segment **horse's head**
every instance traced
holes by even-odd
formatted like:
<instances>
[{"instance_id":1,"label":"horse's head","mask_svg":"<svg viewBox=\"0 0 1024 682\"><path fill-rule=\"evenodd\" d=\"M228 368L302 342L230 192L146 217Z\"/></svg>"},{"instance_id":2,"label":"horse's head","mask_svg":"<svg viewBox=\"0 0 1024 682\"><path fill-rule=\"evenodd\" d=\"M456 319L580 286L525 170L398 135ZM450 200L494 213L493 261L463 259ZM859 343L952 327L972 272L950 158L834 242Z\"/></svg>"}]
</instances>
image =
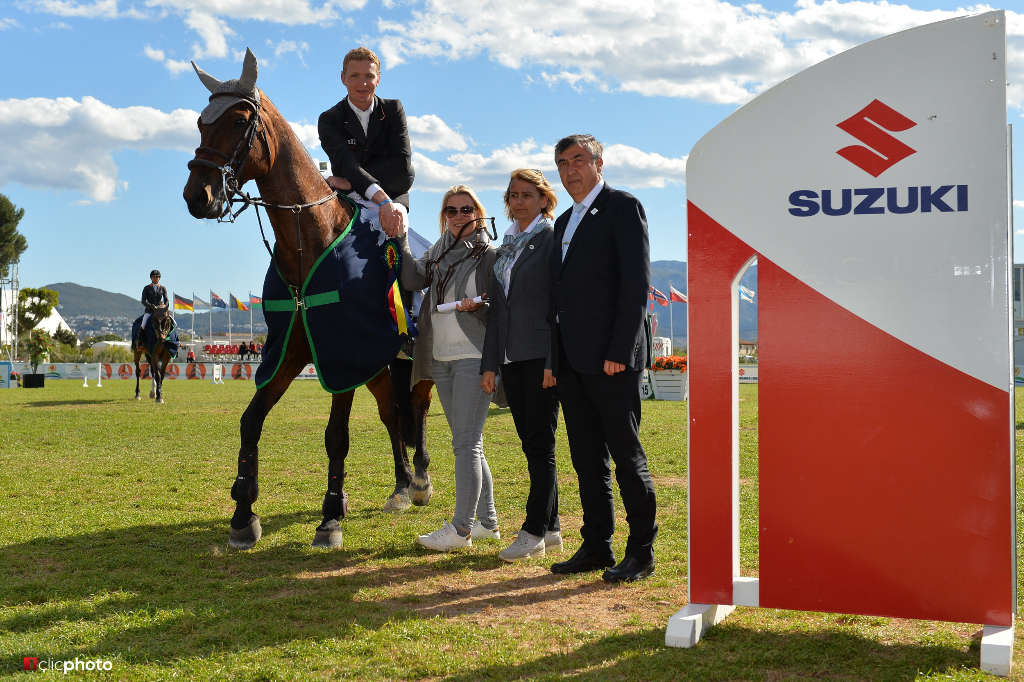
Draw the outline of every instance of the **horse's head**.
<instances>
[{"instance_id":1,"label":"horse's head","mask_svg":"<svg viewBox=\"0 0 1024 682\"><path fill-rule=\"evenodd\" d=\"M163 322L168 316L168 307L165 305L157 305L159 306L154 306L152 316L159 322Z\"/></svg>"},{"instance_id":2,"label":"horse's head","mask_svg":"<svg viewBox=\"0 0 1024 682\"><path fill-rule=\"evenodd\" d=\"M220 81L206 73L193 62L193 66L201 81L211 92L208 105L202 112L197 124L201 134L201 142L188 166L191 171L183 192L190 214L197 218L220 218L229 207L228 198L249 180L260 178L271 171L273 154L267 132L267 122L263 112L272 105L256 86L258 71L257 60L251 51L247 50L241 77L226 81Z\"/></svg>"}]
</instances>

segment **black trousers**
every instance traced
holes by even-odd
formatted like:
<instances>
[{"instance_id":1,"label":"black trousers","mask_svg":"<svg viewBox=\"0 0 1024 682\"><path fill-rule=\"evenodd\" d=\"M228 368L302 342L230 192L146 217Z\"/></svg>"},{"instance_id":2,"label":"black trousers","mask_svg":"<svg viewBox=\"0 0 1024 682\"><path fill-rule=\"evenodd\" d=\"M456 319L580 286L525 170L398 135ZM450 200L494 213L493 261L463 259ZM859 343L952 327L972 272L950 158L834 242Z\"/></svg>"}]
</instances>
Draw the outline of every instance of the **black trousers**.
<instances>
[{"instance_id":1,"label":"black trousers","mask_svg":"<svg viewBox=\"0 0 1024 682\"><path fill-rule=\"evenodd\" d=\"M530 480L530 488L526 505L526 517L521 530L542 538L547 531L559 531L558 496L555 450L555 437L559 409L556 388L542 388L545 358L503 364L500 368L501 380L527 463Z\"/></svg>"},{"instance_id":2,"label":"black trousers","mask_svg":"<svg viewBox=\"0 0 1024 682\"><path fill-rule=\"evenodd\" d=\"M588 556L613 556L611 541L614 530L614 508L611 483L611 461L615 462L615 473L625 509L629 533L625 553L643 563L653 559L653 545L657 536L656 499L647 464L646 455L640 442L641 402L639 395L641 372L628 370L613 375L577 373L571 366L559 339L559 359L557 383L573 465L578 475L583 519L581 533Z\"/></svg>"}]
</instances>

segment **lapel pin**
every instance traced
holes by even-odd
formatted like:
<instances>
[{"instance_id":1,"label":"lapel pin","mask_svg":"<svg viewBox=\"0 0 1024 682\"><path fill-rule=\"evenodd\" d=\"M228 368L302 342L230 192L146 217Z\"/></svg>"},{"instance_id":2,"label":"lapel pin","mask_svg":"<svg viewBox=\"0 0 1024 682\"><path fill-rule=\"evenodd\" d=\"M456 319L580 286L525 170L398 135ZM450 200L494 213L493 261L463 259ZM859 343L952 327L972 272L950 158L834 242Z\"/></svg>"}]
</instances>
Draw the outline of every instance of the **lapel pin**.
<instances>
[{"instance_id":1,"label":"lapel pin","mask_svg":"<svg viewBox=\"0 0 1024 682\"><path fill-rule=\"evenodd\" d=\"M532 245L529 245L529 249L532 250L534 249L534 245L530 244Z\"/></svg>"},{"instance_id":2,"label":"lapel pin","mask_svg":"<svg viewBox=\"0 0 1024 682\"><path fill-rule=\"evenodd\" d=\"M595 215L598 213L598 209L595 208L590 211L591 215Z\"/></svg>"}]
</instances>

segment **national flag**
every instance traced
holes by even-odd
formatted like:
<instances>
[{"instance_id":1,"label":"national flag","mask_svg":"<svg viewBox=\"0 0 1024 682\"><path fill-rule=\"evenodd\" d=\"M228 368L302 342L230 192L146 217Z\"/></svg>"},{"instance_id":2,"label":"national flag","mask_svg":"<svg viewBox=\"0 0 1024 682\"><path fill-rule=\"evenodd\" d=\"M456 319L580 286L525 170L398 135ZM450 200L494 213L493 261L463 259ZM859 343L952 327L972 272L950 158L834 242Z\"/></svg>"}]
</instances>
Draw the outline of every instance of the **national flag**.
<instances>
[{"instance_id":1,"label":"national flag","mask_svg":"<svg viewBox=\"0 0 1024 682\"><path fill-rule=\"evenodd\" d=\"M182 297L174 293L174 309L181 310L194 311L194 304L193 300Z\"/></svg>"},{"instance_id":2,"label":"national flag","mask_svg":"<svg viewBox=\"0 0 1024 682\"><path fill-rule=\"evenodd\" d=\"M222 298L215 294L216 293L211 292L212 302L211 307L224 308L228 308L227 304L226 304Z\"/></svg>"},{"instance_id":3,"label":"national flag","mask_svg":"<svg viewBox=\"0 0 1024 682\"><path fill-rule=\"evenodd\" d=\"M246 311L250 310L248 306L241 302L229 292L230 307L236 309Z\"/></svg>"},{"instance_id":4,"label":"national flag","mask_svg":"<svg viewBox=\"0 0 1024 682\"><path fill-rule=\"evenodd\" d=\"M741 300L744 300L753 303L756 292L753 291L741 285L739 287L740 296Z\"/></svg>"},{"instance_id":5,"label":"national flag","mask_svg":"<svg viewBox=\"0 0 1024 682\"><path fill-rule=\"evenodd\" d=\"M669 302L668 297L662 292L661 292L652 286L650 286L649 300L653 300L658 302L662 306L667 306Z\"/></svg>"},{"instance_id":6,"label":"national flag","mask_svg":"<svg viewBox=\"0 0 1024 682\"><path fill-rule=\"evenodd\" d=\"M194 307L200 307L211 308L211 304L203 300L198 297L193 296Z\"/></svg>"},{"instance_id":7,"label":"national flag","mask_svg":"<svg viewBox=\"0 0 1024 682\"><path fill-rule=\"evenodd\" d=\"M261 297L257 297L250 294L250 308L263 308L263 300Z\"/></svg>"},{"instance_id":8,"label":"national flag","mask_svg":"<svg viewBox=\"0 0 1024 682\"><path fill-rule=\"evenodd\" d=\"M687 296L674 288L674 287L670 285L670 289L669 296L671 302L688 302Z\"/></svg>"}]
</instances>

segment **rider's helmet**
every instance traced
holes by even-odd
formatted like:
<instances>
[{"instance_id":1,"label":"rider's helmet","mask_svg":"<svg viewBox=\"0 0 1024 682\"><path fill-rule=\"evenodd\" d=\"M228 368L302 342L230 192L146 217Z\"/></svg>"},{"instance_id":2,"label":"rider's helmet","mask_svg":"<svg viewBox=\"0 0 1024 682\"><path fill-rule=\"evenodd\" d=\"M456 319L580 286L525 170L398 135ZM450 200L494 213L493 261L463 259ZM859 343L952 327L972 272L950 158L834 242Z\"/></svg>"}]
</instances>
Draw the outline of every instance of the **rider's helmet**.
<instances>
[{"instance_id":1,"label":"rider's helmet","mask_svg":"<svg viewBox=\"0 0 1024 682\"><path fill-rule=\"evenodd\" d=\"M159 270L155 269L151 271L150 275L151 279L153 277L161 277L161 274Z\"/></svg>"}]
</instances>

